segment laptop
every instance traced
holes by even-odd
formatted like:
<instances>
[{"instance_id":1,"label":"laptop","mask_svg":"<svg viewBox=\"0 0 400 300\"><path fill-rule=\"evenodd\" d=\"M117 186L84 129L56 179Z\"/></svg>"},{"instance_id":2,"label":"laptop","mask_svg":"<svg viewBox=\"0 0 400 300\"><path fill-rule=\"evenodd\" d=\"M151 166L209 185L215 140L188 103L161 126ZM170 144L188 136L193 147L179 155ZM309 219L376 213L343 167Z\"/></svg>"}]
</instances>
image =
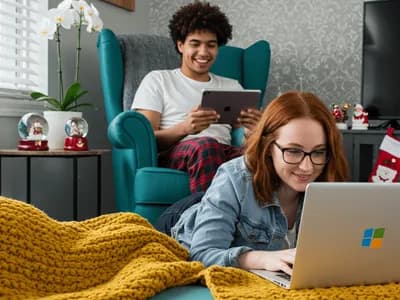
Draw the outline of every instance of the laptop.
<instances>
[{"instance_id":1,"label":"laptop","mask_svg":"<svg viewBox=\"0 0 400 300\"><path fill-rule=\"evenodd\" d=\"M293 273L291 277L282 272L272 272L261 270L249 270L285 288L291 289L357 285L386 283L400 281L400 183L373 183L347 182L345 183L310 183L306 188L301 221L298 236L295 261L293 267Z\"/></svg>"},{"instance_id":2,"label":"laptop","mask_svg":"<svg viewBox=\"0 0 400 300\"><path fill-rule=\"evenodd\" d=\"M211 89L205 89L202 93L202 99L201 106L205 109L214 109L220 116L218 123L228 124L232 124L236 123L242 109L251 108L258 108L260 101L261 90L246 89L242 90L233 90Z\"/></svg>"}]
</instances>

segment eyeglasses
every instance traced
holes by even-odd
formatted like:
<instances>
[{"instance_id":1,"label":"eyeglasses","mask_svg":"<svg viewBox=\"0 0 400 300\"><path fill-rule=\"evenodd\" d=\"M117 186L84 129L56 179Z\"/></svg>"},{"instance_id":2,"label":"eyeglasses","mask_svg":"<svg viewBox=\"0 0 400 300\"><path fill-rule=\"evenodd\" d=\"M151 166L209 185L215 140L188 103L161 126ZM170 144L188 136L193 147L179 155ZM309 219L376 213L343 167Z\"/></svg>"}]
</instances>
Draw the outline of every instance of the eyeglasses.
<instances>
[{"instance_id":1,"label":"eyeglasses","mask_svg":"<svg viewBox=\"0 0 400 300\"><path fill-rule=\"evenodd\" d=\"M283 161L289 164L299 164L303 161L306 156L309 156L311 161L314 165L324 165L328 162L329 158L327 149L315 150L310 152L306 152L300 149L296 148L284 148L279 145L275 142L273 142L278 148L282 153Z\"/></svg>"}]
</instances>

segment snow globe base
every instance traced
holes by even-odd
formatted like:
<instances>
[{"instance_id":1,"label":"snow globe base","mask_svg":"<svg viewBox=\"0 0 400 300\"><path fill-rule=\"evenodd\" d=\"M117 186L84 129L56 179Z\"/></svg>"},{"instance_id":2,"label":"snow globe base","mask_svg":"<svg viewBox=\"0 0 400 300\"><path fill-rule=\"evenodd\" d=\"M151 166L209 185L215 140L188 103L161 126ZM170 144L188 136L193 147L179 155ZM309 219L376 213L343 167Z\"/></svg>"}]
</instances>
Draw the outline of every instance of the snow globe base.
<instances>
[{"instance_id":1,"label":"snow globe base","mask_svg":"<svg viewBox=\"0 0 400 300\"><path fill-rule=\"evenodd\" d=\"M75 151L87 151L88 149L88 147L87 138L79 136L72 136L70 137L66 137L65 139L64 146L64 150Z\"/></svg>"},{"instance_id":2,"label":"snow globe base","mask_svg":"<svg viewBox=\"0 0 400 300\"><path fill-rule=\"evenodd\" d=\"M21 140L19 141L18 150L35 151L45 151L49 149L48 146L48 141L46 140Z\"/></svg>"}]
</instances>

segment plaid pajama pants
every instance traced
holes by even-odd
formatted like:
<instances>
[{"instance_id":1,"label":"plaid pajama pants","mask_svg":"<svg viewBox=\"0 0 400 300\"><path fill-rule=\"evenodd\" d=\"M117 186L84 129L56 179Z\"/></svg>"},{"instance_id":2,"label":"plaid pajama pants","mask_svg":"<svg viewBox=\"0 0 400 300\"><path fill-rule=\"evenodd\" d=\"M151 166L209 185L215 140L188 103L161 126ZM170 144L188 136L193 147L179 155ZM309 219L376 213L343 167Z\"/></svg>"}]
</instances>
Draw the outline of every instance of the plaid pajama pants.
<instances>
[{"instance_id":1,"label":"plaid pajama pants","mask_svg":"<svg viewBox=\"0 0 400 300\"><path fill-rule=\"evenodd\" d=\"M242 148L218 143L215 139L208 137L201 137L185 141L179 143L167 152L160 155L159 158L159 165L163 167L171 168L187 172L189 174L190 182L190 188L193 193L206 190L210 184L215 174L217 169L222 163L242 154Z\"/></svg>"}]
</instances>

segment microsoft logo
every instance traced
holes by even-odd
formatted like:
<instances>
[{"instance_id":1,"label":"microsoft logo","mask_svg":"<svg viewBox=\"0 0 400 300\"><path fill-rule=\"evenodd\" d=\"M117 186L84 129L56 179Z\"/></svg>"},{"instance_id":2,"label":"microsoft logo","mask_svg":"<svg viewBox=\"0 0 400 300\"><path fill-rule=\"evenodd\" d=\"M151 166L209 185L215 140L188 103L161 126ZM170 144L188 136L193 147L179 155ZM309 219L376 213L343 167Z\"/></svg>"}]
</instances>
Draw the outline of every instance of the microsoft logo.
<instances>
[{"instance_id":1,"label":"microsoft logo","mask_svg":"<svg viewBox=\"0 0 400 300\"><path fill-rule=\"evenodd\" d=\"M374 249L381 248L385 230L384 228L368 228L364 230L363 240L362 238L361 246L367 248L372 248Z\"/></svg>"}]
</instances>

